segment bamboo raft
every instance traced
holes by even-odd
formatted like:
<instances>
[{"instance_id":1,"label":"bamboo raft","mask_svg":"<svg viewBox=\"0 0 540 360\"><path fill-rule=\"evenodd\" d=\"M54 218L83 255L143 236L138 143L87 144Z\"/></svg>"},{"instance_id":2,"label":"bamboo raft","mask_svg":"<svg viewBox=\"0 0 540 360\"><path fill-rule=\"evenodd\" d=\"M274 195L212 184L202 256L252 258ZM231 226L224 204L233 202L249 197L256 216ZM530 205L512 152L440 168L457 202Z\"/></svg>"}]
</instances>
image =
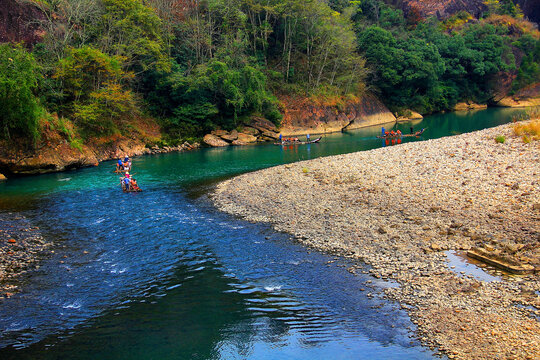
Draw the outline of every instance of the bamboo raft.
<instances>
[{"instance_id":1,"label":"bamboo raft","mask_svg":"<svg viewBox=\"0 0 540 360\"><path fill-rule=\"evenodd\" d=\"M423 129L412 134L400 134L390 135L390 134L383 136L381 135L377 136L377 138L384 139L399 138L404 137L416 137L422 135L426 129L424 127Z\"/></svg>"},{"instance_id":2,"label":"bamboo raft","mask_svg":"<svg viewBox=\"0 0 540 360\"><path fill-rule=\"evenodd\" d=\"M310 141L290 141L284 140L286 141L278 142L274 143L274 145L280 145L284 146L293 145L302 145L316 143L321 142L319 141L323 138L321 137L318 138Z\"/></svg>"}]
</instances>

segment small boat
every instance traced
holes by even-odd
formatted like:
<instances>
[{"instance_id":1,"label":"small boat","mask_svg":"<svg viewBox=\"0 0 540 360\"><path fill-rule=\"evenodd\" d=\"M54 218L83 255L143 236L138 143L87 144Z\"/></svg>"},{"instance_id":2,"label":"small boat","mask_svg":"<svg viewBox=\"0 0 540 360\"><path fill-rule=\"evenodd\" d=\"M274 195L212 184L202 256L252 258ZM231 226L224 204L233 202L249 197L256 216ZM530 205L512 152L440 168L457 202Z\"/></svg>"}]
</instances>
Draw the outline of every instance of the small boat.
<instances>
[{"instance_id":1,"label":"small boat","mask_svg":"<svg viewBox=\"0 0 540 360\"><path fill-rule=\"evenodd\" d=\"M131 171L131 169L118 169L114 170L114 173L123 173Z\"/></svg>"},{"instance_id":2,"label":"small boat","mask_svg":"<svg viewBox=\"0 0 540 360\"><path fill-rule=\"evenodd\" d=\"M383 136L380 135L376 137L382 139L391 138L410 137L416 137L422 135L426 129L427 128L423 128L423 129L412 134L398 134L390 135L390 134Z\"/></svg>"},{"instance_id":3,"label":"small boat","mask_svg":"<svg viewBox=\"0 0 540 360\"><path fill-rule=\"evenodd\" d=\"M320 137L310 141L291 141L285 140L281 142L274 143L274 145L281 145L285 146L292 145L300 145L316 143L320 142L320 141L322 138L322 136Z\"/></svg>"}]
</instances>

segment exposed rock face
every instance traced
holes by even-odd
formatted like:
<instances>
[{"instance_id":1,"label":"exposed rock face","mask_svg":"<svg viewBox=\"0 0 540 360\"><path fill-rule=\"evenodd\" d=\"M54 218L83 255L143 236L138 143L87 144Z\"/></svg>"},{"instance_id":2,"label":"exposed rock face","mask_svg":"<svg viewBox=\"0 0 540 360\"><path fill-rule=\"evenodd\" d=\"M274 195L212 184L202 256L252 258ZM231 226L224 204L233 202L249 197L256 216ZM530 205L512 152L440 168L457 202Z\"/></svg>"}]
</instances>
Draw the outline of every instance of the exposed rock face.
<instances>
[{"instance_id":1,"label":"exposed rock face","mask_svg":"<svg viewBox=\"0 0 540 360\"><path fill-rule=\"evenodd\" d=\"M386 2L398 7L404 11L405 16L419 16L423 18L434 16L440 19L445 19L461 11L467 11L478 19L487 9L484 0L386 0ZM540 23L540 2L537 0L514 0L514 3L518 4L524 13L525 18L532 22Z\"/></svg>"},{"instance_id":2,"label":"exposed rock face","mask_svg":"<svg viewBox=\"0 0 540 360\"><path fill-rule=\"evenodd\" d=\"M320 105L314 104L306 99L299 99L288 97L283 97L280 99L285 105L285 109L281 132L283 136L336 132L345 129L355 129L368 126L381 124L395 121L395 116L387 109L385 105L372 95L366 94L362 98L346 101L344 106L328 105Z\"/></svg>"},{"instance_id":3,"label":"exposed rock face","mask_svg":"<svg viewBox=\"0 0 540 360\"><path fill-rule=\"evenodd\" d=\"M540 106L540 82L526 87L522 89L512 96L508 96L501 99L496 103L498 106L505 107L523 107Z\"/></svg>"},{"instance_id":4,"label":"exposed rock face","mask_svg":"<svg viewBox=\"0 0 540 360\"><path fill-rule=\"evenodd\" d=\"M227 146L230 144L218 136L212 134L208 134L204 136L203 141L205 143L210 146L215 147L220 147Z\"/></svg>"},{"instance_id":5,"label":"exposed rock face","mask_svg":"<svg viewBox=\"0 0 540 360\"><path fill-rule=\"evenodd\" d=\"M27 46L31 46L41 40L44 34L43 30L39 28L37 22L46 18L42 12L35 6L29 3L25 3L14 0L2 0L0 4L0 43L5 42L24 42Z\"/></svg>"},{"instance_id":6,"label":"exposed rock face","mask_svg":"<svg viewBox=\"0 0 540 360\"><path fill-rule=\"evenodd\" d=\"M413 16L419 16L422 18L426 18L431 16L435 16L440 19L445 19L461 11L466 11L468 12L477 18L487 9L482 0L388 0L386 1L402 9L406 17Z\"/></svg>"}]
</instances>

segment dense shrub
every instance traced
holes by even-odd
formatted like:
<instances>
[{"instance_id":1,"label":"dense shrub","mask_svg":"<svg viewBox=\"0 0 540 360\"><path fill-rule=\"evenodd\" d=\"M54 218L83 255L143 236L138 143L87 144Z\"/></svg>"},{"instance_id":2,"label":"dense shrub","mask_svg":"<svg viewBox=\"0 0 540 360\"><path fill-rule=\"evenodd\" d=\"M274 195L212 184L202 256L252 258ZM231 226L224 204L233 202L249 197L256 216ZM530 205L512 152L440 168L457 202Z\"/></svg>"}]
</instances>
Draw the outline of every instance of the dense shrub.
<instances>
[{"instance_id":1,"label":"dense shrub","mask_svg":"<svg viewBox=\"0 0 540 360\"><path fill-rule=\"evenodd\" d=\"M34 140L39 136L39 117L42 110L39 105L35 93L38 87L38 81L40 80L39 69L32 55L19 45L1 44L0 50L0 137L9 139L13 135L22 135Z\"/></svg>"}]
</instances>

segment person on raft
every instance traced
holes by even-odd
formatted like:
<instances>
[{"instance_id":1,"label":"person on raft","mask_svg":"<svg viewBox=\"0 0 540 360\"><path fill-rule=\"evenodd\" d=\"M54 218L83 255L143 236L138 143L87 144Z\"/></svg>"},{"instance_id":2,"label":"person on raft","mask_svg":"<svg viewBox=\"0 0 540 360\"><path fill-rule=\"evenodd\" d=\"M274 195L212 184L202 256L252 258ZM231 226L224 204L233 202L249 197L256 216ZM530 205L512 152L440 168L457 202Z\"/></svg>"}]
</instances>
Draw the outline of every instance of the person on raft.
<instances>
[{"instance_id":1,"label":"person on raft","mask_svg":"<svg viewBox=\"0 0 540 360\"><path fill-rule=\"evenodd\" d=\"M126 172L125 177L122 179L123 183L123 188L127 191L129 191L131 188L131 181L130 177L129 172Z\"/></svg>"},{"instance_id":2,"label":"person on raft","mask_svg":"<svg viewBox=\"0 0 540 360\"><path fill-rule=\"evenodd\" d=\"M127 155L124 159L123 165L124 163L124 169L130 171L131 169L131 161L129 157Z\"/></svg>"},{"instance_id":3,"label":"person on raft","mask_svg":"<svg viewBox=\"0 0 540 360\"><path fill-rule=\"evenodd\" d=\"M140 187L138 185L137 181L132 177L131 176L130 184L131 188L133 191L137 191L137 192L141 191Z\"/></svg>"},{"instance_id":4,"label":"person on raft","mask_svg":"<svg viewBox=\"0 0 540 360\"><path fill-rule=\"evenodd\" d=\"M116 171L123 171L124 169L124 165L121 159L119 159L116 165Z\"/></svg>"}]
</instances>

